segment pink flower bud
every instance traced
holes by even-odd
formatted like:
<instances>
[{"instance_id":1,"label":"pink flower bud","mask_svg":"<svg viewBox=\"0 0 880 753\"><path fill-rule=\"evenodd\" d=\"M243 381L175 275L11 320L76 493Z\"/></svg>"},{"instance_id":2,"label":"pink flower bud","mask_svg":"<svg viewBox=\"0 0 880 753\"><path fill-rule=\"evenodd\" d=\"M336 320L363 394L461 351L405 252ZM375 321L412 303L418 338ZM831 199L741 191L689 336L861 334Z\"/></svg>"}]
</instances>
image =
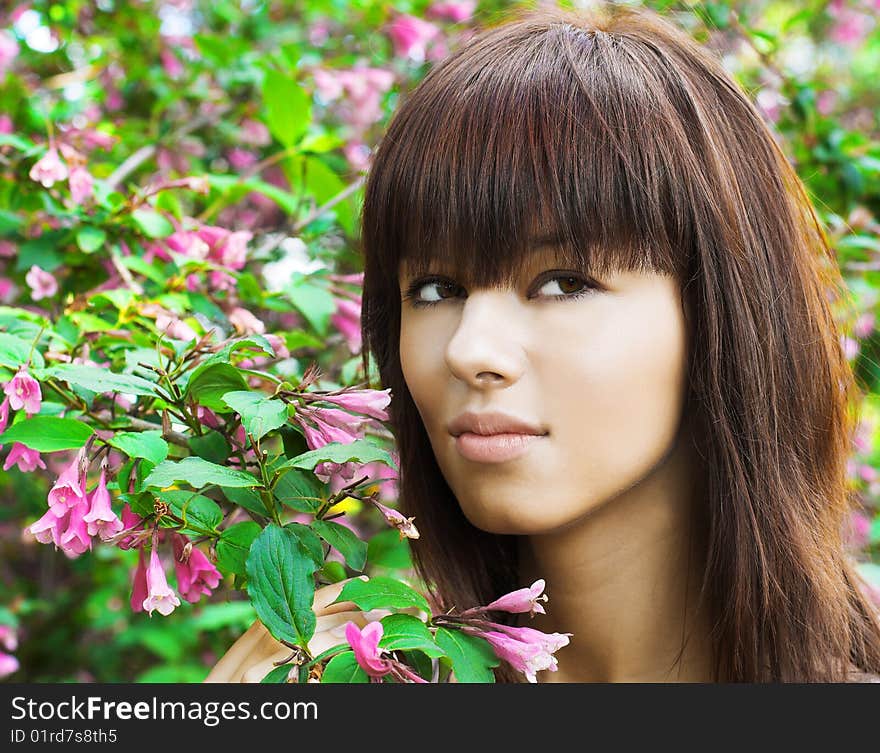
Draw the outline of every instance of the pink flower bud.
<instances>
[{"instance_id":1,"label":"pink flower bud","mask_svg":"<svg viewBox=\"0 0 880 753\"><path fill-rule=\"evenodd\" d=\"M549 598L543 593L545 586L544 579L539 579L528 588L519 589L509 593L492 602L485 607L485 611L503 611L511 613L522 613L529 612L533 617L535 613L546 614L545 609L537 602L541 601L546 602Z\"/></svg>"}]
</instances>

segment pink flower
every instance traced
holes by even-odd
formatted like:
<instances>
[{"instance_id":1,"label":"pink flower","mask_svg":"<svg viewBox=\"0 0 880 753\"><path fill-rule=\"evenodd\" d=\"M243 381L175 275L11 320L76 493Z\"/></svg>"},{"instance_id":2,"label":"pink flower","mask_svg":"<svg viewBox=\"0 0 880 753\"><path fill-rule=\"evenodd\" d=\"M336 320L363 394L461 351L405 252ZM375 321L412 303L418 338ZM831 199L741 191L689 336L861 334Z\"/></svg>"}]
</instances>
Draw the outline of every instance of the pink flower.
<instances>
[{"instance_id":1,"label":"pink flower","mask_svg":"<svg viewBox=\"0 0 880 753\"><path fill-rule=\"evenodd\" d=\"M875 327L875 314L872 312L868 312L859 316L853 327L853 332L856 337L862 339L871 335Z\"/></svg>"},{"instance_id":2,"label":"pink flower","mask_svg":"<svg viewBox=\"0 0 880 753\"><path fill-rule=\"evenodd\" d=\"M68 177L68 169L64 162L61 160L55 147L51 147L44 156L33 165L29 173L29 177L33 180L40 183L46 188L50 188L55 182L63 180Z\"/></svg>"},{"instance_id":3,"label":"pink flower","mask_svg":"<svg viewBox=\"0 0 880 753\"><path fill-rule=\"evenodd\" d=\"M9 415L9 398L7 395L0 405L0 433L4 432L7 428Z\"/></svg>"},{"instance_id":4,"label":"pink flower","mask_svg":"<svg viewBox=\"0 0 880 753\"><path fill-rule=\"evenodd\" d=\"M5 258L12 258L16 256L18 252L17 246L9 240L0 240L0 257Z\"/></svg>"},{"instance_id":5,"label":"pink flower","mask_svg":"<svg viewBox=\"0 0 880 753\"><path fill-rule=\"evenodd\" d=\"M0 678L5 677L15 672L19 669L19 662L16 657L6 653L0 652Z\"/></svg>"},{"instance_id":6,"label":"pink flower","mask_svg":"<svg viewBox=\"0 0 880 753\"><path fill-rule=\"evenodd\" d=\"M390 24L388 32L394 47L395 54L401 57L407 57L419 64L426 59L426 50L428 43L437 38L440 33L440 29L431 23L410 15L403 14L399 16Z\"/></svg>"},{"instance_id":7,"label":"pink flower","mask_svg":"<svg viewBox=\"0 0 880 753\"><path fill-rule=\"evenodd\" d=\"M197 260L203 260L207 259L210 249L209 245L195 233L183 231L178 231L164 239L169 248L176 252Z\"/></svg>"},{"instance_id":8,"label":"pink flower","mask_svg":"<svg viewBox=\"0 0 880 753\"><path fill-rule=\"evenodd\" d=\"M221 579L220 573L201 550L191 546L188 539L184 535L175 534L172 539L173 543L175 566L178 589L183 598L192 603L199 601L202 595L210 595L213 589L217 587Z\"/></svg>"},{"instance_id":9,"label":"pink flower","mask_svg":"<svg viewBox=\"0 0 880 753\"><path fill-rule=\"evenodd\" d=\"M242 171L252 166L258 161L258 157L254 152L236 147L234 147L226 153L227 160L232 168L237 171Z\"/></svg>"},{"instance_id":10,"label":"pink flower","mask_svg":"<svg viewBox=\"0 0 880 753\"><path fill-rule=\"evenodd\" d=\"M275 334L266 334L265 336L272 347L276 358L285 359L290 357L290 353L283 338Z\"/></svg>"},{"instance_id":11,"label":"pink flower","mask_svg":"<svg viewBox=\"0 0 880 753\"><path fill-rule=\"evenodd\" d=\"M110 493L106 485L105 471L102 467L99 481L89 498L89 510L83 519L87 524L87 529L90 536L98 535L103 542L124 529L124 524L112 510Z\"/></svg>"},{"instance_id":12,"label":"pink flower","mask_svg":"<svg viewBox=\"0 0 880 753\"><path fill-rule=\"evenodd\" d=\"M370 677L372 682L381 682L382 677L390 675L399 682L427 683L427 682L408 667L395 659L384 650L379 648L378 644L382 637L384 628L381 622L369 622L362 631L355 623L350 621L345 626L345 633L346 639L353 650L358 664Z\"/></svg>"},{"instance_id":13,"label":"pink flower","mask_svg":"<svg viewBox=\"0 0 880 753\"><path fill-rule=\"evenodd\" d=\"M92 548L92 542L84 517L89 510L87 501L83 500L70 508L67 528L61 535L59 546L67 555L77 556Z\"/></svg>"},{"instance_id":14,"label":"pink flower","mask_svg":"<svg viewBox=\"0 0 880 753\"><path fill-rule=\"evenodd\" d=\"M244 335L261 334L265 333L265 324L248 310L241 307L234 307L228 316L230 322L236 329L240 333Z\"/></svg>"},{"instance_id":15,"label":"pink flower","mask_svg":"<svg viewBox=\"0 0 880 753\"><path fill-rule=\"evenodd\" d=\"M4 75L11 67L19 52L19 46L11 31L0 31L0 75Z\"/></svg>"},{"instance_id":16,"label":"pink flower","mask_svg":"<svg viewBox=\"0 0 880 753\"><path fill-rule=\"evenodd\" d=\"M59 287L56 278L50 273L42 269L37 265L32 265L25 277L25 280L31 290L31 296L34 301L54 296L58 291Z\"/></svg>"},{"instance_id":17,"label":"pink flower","mask_svg":"<svg viewBox=\"0 0 880 753\"><path fill-rule=\"evenodd\" d=\"M59 476L48 495L49 507L59 515L80 503L87 504L86 495L84 487L84 466L85 451L83 448Z\"/></svg>"},{"instance_id":18,"label":"pink flower","mask_svg":"<svg viewBox=\"0 0 880 753\"><path fill-rule=\"evenodd\" d=\"M415 539L419 539L419 533L413 523L414 517L405 517L398 511L381 504L374 497L371 500L376 508L381 512L389 526L397 528L399 531L401 541L405 538Z\"/></svg>"},{"instance_id":19,"label":"pink flower","mask_svg":"<svg viewBox=\"0 0 880 753\"><path fill-rule=\"evenodd\" d=\"M0 114L0 134L9 134L13 133L14 129L13 122L9 115L5 114Z\"/></svg>"},{"instance_id":20,"label":"pink flower","mask_svg":"<svg viewBox=\"0 0 880 753\"><path fill-rule=\"evenodd\" d=\"M123 506L121 513L122 528L120 532L130 530L133 532L121 538L116 544L120 549L127 550L139 543L142 537L134 531L142 525L142 518L134 513L131 509L129 503L126 502Z\"/></svg>"},{"instance_id":21,"label":"pink flower","mask_svg":"<svg viewBox=\"0 0 880 753\"><path fill-rule=\"evenodd\" d=\"M463 0L459 2L437 2L431 5L427 10L426 15L437 18L447 19L455 23L459 23L470 19L475 11L477 3L476 0Z\"/></svg>"},{"instance_id":22,"label":"pink flower","mask_svg":"<svg viewBox=\"0 0 880 753\"><path fill-rule=\"evenodd\" d=\"M475 633L469 629L465 632L478 635L487 640L497 656L511 665L514 669L523 673L531 684L536 682L536 672L544 670L556 671L558 668L556 659L553 653L569 643L568 634L546 634L527 628L510 628L492 623L487 624L504 630L490 630Z\"/></svg>"},{"instance_id":23,"label":"pink flower","mask_svg":"<svg viewBox=\"0 0 880 753\"><path fill-rule=\"evenodd\" d=\"M32 472L38 468L45 469L46 465L40 456L39 452L35 451L20 443L16 442L13 445L3 465L3 470L9 470L13 465L17 465L20 471L25 472Z\"/></svg>"},{"instance_id":24,"label":"pink flower","mask_svg":"<svg viewBox=\"0 0 880 753\"><path fill-rule=\"evenodd\" d=\"M382 656L386 650L378 648L378 644L382 637L384 630L382 622L369 622L361 631L355 623L350 621L345 625L345 637L354 652L358 664L371 678L380 678L392 672L392 666L390 661Z\"/></svg>"},{"instance_id":25,"label":"pink flower","mask_svg":"<svg viewBox=\"0 0 880 753\"><path fill-rule=\"evenodd\" d=\"M310 449L317 449L330 443L337 442L348 445L361 437L358 433L354 433L351 427L339 427L322 420L320 416L320 409L300 408L296 415L295 419L303 429L307 443ZM316 427L312 426L306 419L313 421Z\"/></svg>"},{"instance_id":26,"label":"pink flower","mask_svg":"<svg viewBox=\"0 0 880 753\"><path fill-rule=\"evenodd\" d=\"M132 586L132 592L130 598L130 606L133 612L140 612L144 611L144 603L146 602L148 589L146 575L146 566L144 556L144 547L138 548L138 563L133 577Z\"/></svg>"},{"instance_id":27,"label":"pink flower","mask_svg":"<svg viewBox=\"0 0 880 753\"><path fill-rule=\"evenodd\" d=\"M15 651L18 645L18 638L15 630L12 626L4 624L0 624L0 644L2 644L7 651Z\"/></svg>"},{"instance_id":28,"label":"pink flower","mask_svg":"<svg viewBox=\"0 0 880 753\"><path fill-rule=\"evenodd\" d=\"M83 204L93 196L93 179L87 168L78 166L71 169L69 179L69 185L73 201L77 204Z\"/></svg>"},{"instance_id":29,"label":"pink flower","mask_svg":"<svg viewBox=\"0 0 880 753\"><path fill-rule=\"evenodd\" d=\"M381 421L389 421L389 416L386 410L391 401L390 388L383 390L361 389L350 389L336 395L322 395L320 400L332 403L353 412L369 416Z\"/></svg>"},{"instance_id":30,"label":"pink flower","mask_svg":"<svg viewBox=\"0 0 880 753\"><path fill-rule=\"evenodd\" d=\"M42 400L40 383L27 373L26 367L22 367L10 381L4 385L3 389L9 402L9 406L14 410L24 409L29 416L39 413Z\"/></svg>"},{"instance_id":31,"label":"pink flower","mask_svg":"<svg viewBox=\"0 0 880 753\"><path fill-rule=\"evenodd\" d=\"M187 324L172 314L160 313L156 318L156 326L159 331L162 332L172 339L183 341L189 341L198 338L197 333Z\"/></svg>"},{"instance_id":32,"label":"pink flower","mask_svg":"<svg viewBox=\"0 0 880 753\"><path fill-rule=\"evenodd\" d=\"M70 514L69 508L51 508L38 520L27 529L39 542L44 544L53 543L56 547L60 547L61 537L62 533L67 527Z\"/></svg>"},{"instance_id":33,"label":"pink flower","mask_svg":"<svg viewBox=\"0 0 880 753\"><path fill-rule=\"evenodd\" d=\"M545 586L545 582L542 578L533 583L531 587L519 589L509 593L492 602L483 609L487 611L503 611L511 613L522 613L529 612L532 617L537 613L546 614L545 609L537 602L541 601L546 602L549 598L543 593Z\"/></svg>"},{"instance_id":34,"label":"pink flower","mask_svg":"<svg viewBox=\"0 0 880 753\"><path fill-rule=\"evenodd\" d=\"M166 577L155 544L151 549L150 562L146 573L147 595L143 602L143 609L149 612L152 617L152 611L157 610L164 616L169 615L176 607L180 606L180 600L167 583Z\"/></svg>"},{"instance_id":35,"label":"pink flower","mask_svg":"<svg viewBox=\"0 0 880 753\"><path fill-rule=\"evenodd\" d=\"M345 299L337 299L336 312L331 316L330 321L343 335L352 354L356 354L360 352L362 346L361 323L361 303Z\"/></svg>"},{"instance_id":36,"label":"pink flower","mask_svg":"<svg viewBox=\"0 0 880 753\"><path fill-rule=\"evenodd\" d=\"M247 244L252 238L252 234L247 231L237 231L229 234L219 248L219 257L218 261L225 266L235 270L241 270L245 266L247 259Z\"/></svg>"},{"instance_id":37,"label":"pink flower","mask_svg":"<svg viewBox=\"0 0 880 753\"><path fill-rule=\"evenodd\" d=\"M240 138L242 142L255 146L267 146L271 141L271 136L266 126L262 122L251 120L246 120L241 123Z\"/></svg>"}]
</instances>

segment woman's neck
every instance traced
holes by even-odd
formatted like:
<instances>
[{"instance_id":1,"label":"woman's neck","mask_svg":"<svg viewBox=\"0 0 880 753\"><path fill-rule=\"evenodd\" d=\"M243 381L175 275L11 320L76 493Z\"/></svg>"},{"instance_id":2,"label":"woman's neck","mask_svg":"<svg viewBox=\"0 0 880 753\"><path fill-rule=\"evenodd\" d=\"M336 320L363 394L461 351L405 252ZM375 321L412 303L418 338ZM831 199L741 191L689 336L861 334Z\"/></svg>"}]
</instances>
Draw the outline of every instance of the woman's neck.
<instances>
[{"instance_id":1,"label":"woman's neck","mask_svg":"<svg viewBox=\"0 0 880 753\"><path fill-rule=\"evenodd\" d=\"M696 506L706 502L694 489L694 471L699 467L686 434L681 434L673 449L643 480L563 530L520 539L520 582L525 586L542 577L547 581L547 615L521 616L520 624L548 632L572 632L570 644L556 653L559 671L538 673L539 682L708 682L713 681L709 618L705 606L698 612L696 606L704 568L705 532Z\"/></svg>"}]
</instances>

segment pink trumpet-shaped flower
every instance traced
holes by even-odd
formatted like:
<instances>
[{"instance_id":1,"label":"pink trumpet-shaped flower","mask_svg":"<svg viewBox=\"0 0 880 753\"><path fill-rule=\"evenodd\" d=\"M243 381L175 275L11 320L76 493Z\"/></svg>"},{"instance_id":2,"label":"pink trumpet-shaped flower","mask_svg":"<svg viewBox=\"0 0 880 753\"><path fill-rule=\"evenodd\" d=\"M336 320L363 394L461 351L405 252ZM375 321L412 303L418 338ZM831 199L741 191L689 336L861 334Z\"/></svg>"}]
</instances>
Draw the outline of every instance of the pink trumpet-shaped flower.
<instances>
[{"instance_id":1,"label":"pink trumpet-shaped flower","mask_svg":"<svg viewBox=\"0 0 880 753\"><path fill-rule=\"evenodd\" d=\"M358 354L362 347L361 319L362 307L360 303L347 299L337 299L335 313L330 317L330 321L333 325L343 336L352 354Z\"/></svg>"},{"instance_id":2,"label":"pink trumpet-shaped flower","mask_svg":"<svg viewBox=\"0 0 880 753\"><path fill-rule=\"evenodd\" d=\"M529 612L533 617L535 613L547 614L539 602L548 600L547 594L543 594L546 582L542 579L538 579L528 588L519 589L509 593L492 602L483 609L487 611L503 611L511 613L522 613Z\"/></svg>"},{"instance_id":3,"label":"pink trumpet-shaped flower","mask_svg":"<svg viewBox=\"0 0 880 753\"><path fill-rule=\"evenodd\" d=\"M88 532L87 524L83 519L88 510L88 502L84 500L72 506L69 511L67 528L61 535L59 547L69 556L79 556L92 548L92 540Z\"/></svg>"},{"instance_id":4,"label":"pink trumpet-shaped flower","mask_svg":"<svg viewBox=\"0 0 880 753\"><path fill-rule=\"evenodd\" d=\"M411 15L404 14L396 18L389 26L388 32L394 47L395 54L401 57L407 57L418 63L424 62L426 56L426 50L428 43L438 37L441 30L433 24Z\"/></svg>"},{"instance_id":5,"label":"pink trumpet-shaped flower","mask_svg":"<svg viewBox=\"0 0 880 753\"><path fill-rule=\"evenodd\" d=\"M534 644L523 643L499 632L489 631L479 634L486 639L497 656L508 663L516 670L523 673L529 682L536 683L536 672L544 670L556 671L558 667L555 657L549 652Z\"/></svg>"},{"instance_id":6,"label":"pink trumpet-shaped flower","mask_svg":"<svg viewBox=\"0 0 880 753\"><path fill-rule=\"evenodd\" d=\"M32 265L30 269L25 276L25 280L31 290L31 298L35 301L45 298L50 298L58 292L59 287L57 279L49 272L44 270L37 265Z\"/></svg>"},{"instance_id":7,"label":"pink trumpet-shaped flower","mask_svg":"<svg viewBox=\"0 0 880 753\"><path fill-rule=\"evenodd\" d=\"M389 416L386 410L391 400L390 388L382 390L362 389L352 389L336 395L321 395L321 401L330 402L352 412L367 415L381 421L387 421Z\"/></svg>"},{"instance_id":8,"label":"pink trumpet-shaped flower","mask_svg":"<svg viewBox=\"0 0 880 753\"><path fill-rule=\"evenodd\" d=\"M86 503L86 495L83 483L83 463L85 451L84 447L58 478L48 494L48 501L50 508L54 510L57 515L62 515L65 511L80 502Z\"/></svg>"},{"instance_id":9,"label":"pink trumpet-shaped flower","mask_svg":"<svg viewBox=\"0 0 880 753\"><path fill-rule=\"evenodd\" d=\"M297 413L295 419L303 429L307 444L310 449L317 449L333 442L338 442L344 444L349 444L360 438L360 433L354 433L351 427L343 428L333 425L322 420L318 409L302 408ZM314 423L315 427L307 422L306 419Z\"/></svg>"},{"instance_id":10,"label":"pink trumpet-shaped flower","mask_svg":"<svg viewBox=\"0 0 880 753\"><path fill-rule=\"evenodd\" d=\"M184 535L175 534L173 538L174 560L178 589L183 598L192 603L199 601L202 595L210 595L213 589L217 587L221 579L221 574L200 549L193 547L187 547L188 540Z\"/></svg>"},{"instance_id":11,"label":"pink trumpet-shaped flower","mask_svg":"<svg viewBox=\"0 0 880 753\"><path fill-rule=\"evenodd\" d=\"M379 648L378 644L382 637L384 630L382 622L369 622L362 630L353 622L348 622L345 627L345 637L354 652L357 662L366 673L372 677L379 678L391 673L392 669L391 661L383 657L385 650Z\"/></svg>"},{"instance_id":12,"label":"pink trumpet-shaped flower","mask_svg":"<svg viewBox=\"0 0 880 753\"><path fill-rule=\"evenodd\" d=\"M419 539L419 533L413 523L414 517L407 518L399 512L380 503L373 497L372 502L382 514L389 525L398 529L401 541L405 538L415 539Z\"/></svg>"},{"instance_id":13,"label":"pink trumpet-shaped flower","mask_svg":"<svg viewBox=\"0 0 880 753\"><path fill-rule=\"evenodd\" d=\"M16 442L12 447L3 465L3 470L8 470L15 465L23 472L31 472L39 468L43 469L47 468L38 451L29 448L23 444Z\"/></svg>"},{"instance_id":14,"label":"pink trumpet-shaped flower","mask_svg":"<svg viewBox=\"0 0 880 753\"><path fill-rule=\"evenodd\" d=\"M69 508L65 506L56 508L50 506L49 510L38 520L27 529L39 542L44 544L53 543L56 547L60 547L61 538L62 532L66 529L70 514Z\"/></svg>"},{"instance_id":15,"label":"pink trumpet-shaped flower","mask_svg":"<svg viewBox=\"0 0 880 753\"><path fill-rule=\"evenodd\" d=\"M66 165L60 158L56 149L53 147L48 150L44 156L33 165L29 173L29 177L33 180L40 183L46 188L50 188L55 182L63 180L68 177L68 170Z\"/></svg>"},{"instance_id":16,"label":"pink trumpet-shaped flower","mask_svg":"<svg viewBox=\"0 0 880 753\"><path fill-rule=\"evenodd\" d=\"M144 554L144 548L140 547L138 551L138 563L133 577L132 586L132 591L130 599L130 606L133 612L140 612L144 611L144 604L147 599L148 591L146 575L146 566Z\"/></svg>"},{"instance_id":17,"label":"pink trumpet-shaped flower","mask_svg":"<svg viewBox=\"0 0 880 753\"><path fill-rule=\"evenodd\" d=\"M180 600L174 592L168 585L165 573L158 555L156 545L151 548L150 562L146 572L147 596L143 602L143 609L149 612L152 617L152 611L157 610L164 616L169 615L176 607L180 606Z\"/></svg>"},{"instance_id":18,"label":"pink trumpet-shaped flower","mask_svg":"<svg viewBox=\"0 0 880 753\"><path fill-rule=\"evenodd\" d=\"M0 434L6 430L8 424L10 404L8 395L0 404Z\"/></svg>"},{"instance_id":19,"label":"pink trumpet-shaped flower","mask_svg":"<svg viewBox=\"0 0 880 753\"><path fill-rule=\"evenodd\" d=\"M0 679L1 679L17 671L20 665L18 659L13 655L0 652Z\"/></svg>"},{"instance_id":20,"label":"pink trumpet-shaped flower","mask_svg":"<svg viewBox=\"0 0 880 753\"><path fill-rule=\"evenodd\" d=\"M124 536L114 543L121 549L127 550L136 545L144 538L144 532L135 530L141 525L143 519L132 511L127 501L123 506L121 513L122 528L119 533L132 529L130 533Z\"/></svg>"},{"instance_id":21,"label":"pink trumpet-shaped flower","mask_svg":"<svg viewBox=\"0 0 880 753\"><path fill-rule=\"evenodd\" d=\"M83 204L93 196L93 179L86 167L78 166L71 169L69 179L69 185L73 201L77 204Z\"/></svg>"},{"instance_id":22,"label":"pink trumpet-shaped flower","mask_svg":"<svg viewBox=\"0 0 880 753\"><path fill-rule=\"evenodd\" d=\"M3 389L9 401L9 407L15 410L24 409L29 416L39 413L42 400L42 395L39 382L30 375L25 368L21 368L9 382L4 385Z\"/></svg>"},{"instance_id":23,"label":"pink trumpet-shaped flower","mask_svg":"<svg viewBox=\"0 0 880 753\"><path fill-rule=\"evenodd\" d=\"M110 494L106 485L105 471L102 469L98 484L92 492L89 498L89 511L83 518L87 525L88 534L92 536L98 535L103 542L125 528L122 521L112 510Z\"/></svg>"},{"instance_id":24,"label":"pink trumpet-shaped flower","mask_svg":"<svg viewBox=\"0 0 880 753\"><path fill-rule=\"evenodd\" d=\"M476 8L477 3L476 0L462 0L458 2L435 2L426 10L428 16L450 20L455 23L460 23L471 18Z\"/></svg>"}]
</instances>

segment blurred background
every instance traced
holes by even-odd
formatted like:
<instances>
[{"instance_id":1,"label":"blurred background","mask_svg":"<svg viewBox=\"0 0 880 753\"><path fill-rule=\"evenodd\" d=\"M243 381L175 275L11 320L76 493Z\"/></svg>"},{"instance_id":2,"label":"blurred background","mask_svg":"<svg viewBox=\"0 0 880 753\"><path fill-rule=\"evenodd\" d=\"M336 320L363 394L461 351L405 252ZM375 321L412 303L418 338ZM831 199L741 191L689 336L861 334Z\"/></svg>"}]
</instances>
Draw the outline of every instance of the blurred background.
<instances>
[{"instance_id":1,"label":"blurred background","mask_svg":"<svg viewBox=\"0 0 880 753\"><path fill-rule=\"evenodd\" d=\"M191 217L231 231L248 233L248 255L260 272L236 276L239 294L258 324L239 314L240 332L269 321L303 365L315 358L343 384L354 377L360 348L358 296L337 294L330 302L331 323L319 337L277 305L278 280L324 266L346 276L359 272L356 247L363 179L372 152L399 97L481 26L494 23L512 9L543 3L338 0L63 0L3 3L0 21L0 331L8 306L58 312L60 297L90 286L86 271L66 275L60 295L55 274L91 247L86 236L69 250L53 241L63 213L89 212L116 187L143 190L200 175L209 183L197 196L162 192L159 208L178 218ZM753 2L646 2L716 52L758 106L810 192L846 281L851 299L837 311L845 349L862 387L861 420L849 463L849 479L860 508L846 526L846 541L880 603L880 443L880 337L876 321L880 281L880 0L757 0ZM46 494L62 463L52 454L45 469L27 470L8 460L0 474L0 678L32 682L198 682L255 617L251 605L228 576L212 594L165 617L132 612L128 605L136 553L105 545L74 559L22 532L45 511ZM17 155L35 145L68 144L69 186L51 201L37 178L22 171ZM407 569L409 552L393 530L371 540L368 562L377 567ZM288 143L278 122L298 123L306 137ZM395 500L394 482L383 485L383 497ZM587 7L590 2L566 2L562 7Z\"/></svg>"}]
</instances>

